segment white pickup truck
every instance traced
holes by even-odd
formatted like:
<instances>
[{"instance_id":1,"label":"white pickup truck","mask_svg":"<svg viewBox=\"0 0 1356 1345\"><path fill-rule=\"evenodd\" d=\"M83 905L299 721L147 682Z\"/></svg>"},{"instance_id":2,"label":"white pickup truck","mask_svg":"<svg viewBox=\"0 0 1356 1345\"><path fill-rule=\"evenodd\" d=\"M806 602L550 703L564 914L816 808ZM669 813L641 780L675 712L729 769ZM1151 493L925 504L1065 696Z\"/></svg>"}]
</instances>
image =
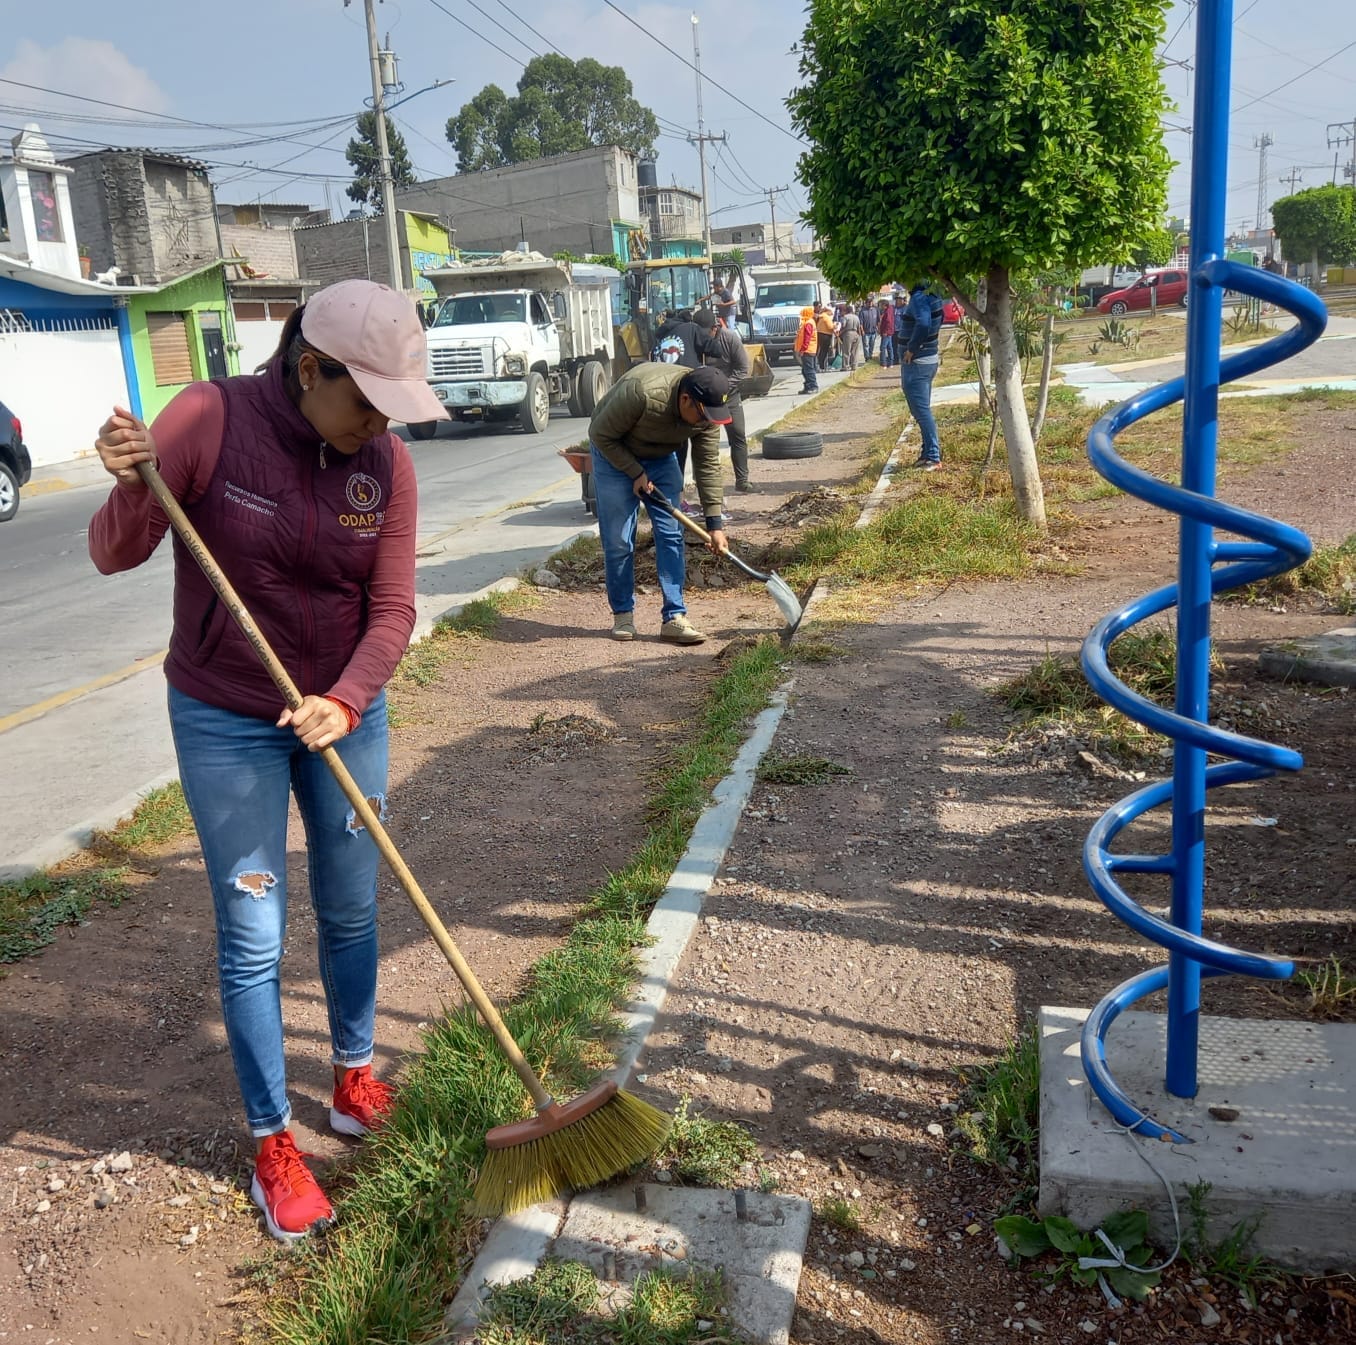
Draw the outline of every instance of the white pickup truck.
<instances>
[{"instance_id":1,"label":"white pickup truck","mask_svg":"<svg viewBox=\"0 0 1356 1345\"><path fill-rule=\"evenodd\" d=\"M588 417L609 386L614 350L611 291L619 273L604 266L556 261L536 253L509 252L499 257L425 271L440 300L428 337L428 383L455 421L516 422L528 433L542 433L548 425L551 405L566 404L572 416ZM429 439L436 433L437 421L408 426L414 439Z\"/></svg>"}]
</instances>

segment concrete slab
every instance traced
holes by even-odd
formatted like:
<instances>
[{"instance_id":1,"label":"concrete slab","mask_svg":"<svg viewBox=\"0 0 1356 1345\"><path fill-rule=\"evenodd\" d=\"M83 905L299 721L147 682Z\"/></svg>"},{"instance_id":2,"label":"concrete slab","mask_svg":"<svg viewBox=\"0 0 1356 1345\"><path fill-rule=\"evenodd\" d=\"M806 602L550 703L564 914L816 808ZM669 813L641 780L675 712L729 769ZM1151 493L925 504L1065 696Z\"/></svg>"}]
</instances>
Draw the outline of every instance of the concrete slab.
<instances>
[{"instance_id":1,"label":"concrete slab","mask_svg":"<svg viewBox=\"0 0 1356 1345\"><path fill-rule=\"evenodd\" d=\"M607 1289L612 1282L628 1285L644 1272L662 1267L721 1271L729 1290L729 1320L754 1345L787 1345L811 1214L811 1204L803 1198L744 1192L745 1218L738 1218L735 1192L645 1184L576 1196L551 1250L555 1257L587 1263ZM636 1189L643 1193L645 1209L637 1210Z\"/></svg>"},{"instance_id":2,"label":"concrete slab","mask_svg":"<svg viewBox=\"0 0 1356 1345\"><path fill-rule=\"evenodd\" d=\"M1208 1238L1221 1241L1239 1222L1261 1217L1252 1247L1283 1266L1314 1271L1356 1269L1356 1239L1352 1233L1356 1204L1356 1025L1205 1018L1200 1023L1199 1092L1193 1100L1171 1097L1163 1086L1166 1022L1162 1015L1130 1011L1115 1021L1107 1036L1107 1058L1114 1078L1141 1109L1194 1141L1180 1146L1126 1135L1086 1084L1079 1056L1079 1039L1087 1010L1045 1006L1041 1011L1040 1212L1064 1214L1087 1229L1117 1209L1146 1209L1157 1244L1171 1249L1176 1234L1163 1182L1170 1182L1185 1222L1186 1186L1207 1180Z\"/></svg>"},{"instance_id":3,"label":"concrete slab","mask_svg":"<svg viewBox=\"0 0 1356 1345\"><path fill-rule=\"evenodd\" d=\"M1345 627L1321 635L1289 641L1282 645L1263 650L1259 657L1259 665L1264 673L1283 679L1308 681L1330 686L1356 687L1356 627Z\"/></svg>"}]
</instances>

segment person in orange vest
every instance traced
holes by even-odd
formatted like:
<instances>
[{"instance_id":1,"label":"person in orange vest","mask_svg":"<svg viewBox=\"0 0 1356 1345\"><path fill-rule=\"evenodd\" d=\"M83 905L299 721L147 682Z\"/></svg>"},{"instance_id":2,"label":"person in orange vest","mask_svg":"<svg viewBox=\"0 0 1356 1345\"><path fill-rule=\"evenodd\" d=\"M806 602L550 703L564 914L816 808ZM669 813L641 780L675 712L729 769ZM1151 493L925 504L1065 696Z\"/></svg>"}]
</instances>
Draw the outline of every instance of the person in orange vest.
<instances>
[{"instance_id":1,"label":"person in orange vest","mask_svg":"<svg viewBox=\"0 0 1356 1345\"><path fill-rule=\"evenodd\" d=\"M831 308L820 304L817 311L816 320L818 339L818 366L820 370L826 370L834 355L838 326Z\"/></svg>"},{"instance_id":2,"label":"person in orange vest","mask_svg":"<svg viewBox=\"0 0 1356 1345\"><path fill-rule=\"evenodd\" d=\"M797 334L794 349L802 368L804 385L800 391L800 395L805 395L818 390L816 355L818 338L813 307L804 307L800 313L800 323Z\"/></svg>"}]
</instances>

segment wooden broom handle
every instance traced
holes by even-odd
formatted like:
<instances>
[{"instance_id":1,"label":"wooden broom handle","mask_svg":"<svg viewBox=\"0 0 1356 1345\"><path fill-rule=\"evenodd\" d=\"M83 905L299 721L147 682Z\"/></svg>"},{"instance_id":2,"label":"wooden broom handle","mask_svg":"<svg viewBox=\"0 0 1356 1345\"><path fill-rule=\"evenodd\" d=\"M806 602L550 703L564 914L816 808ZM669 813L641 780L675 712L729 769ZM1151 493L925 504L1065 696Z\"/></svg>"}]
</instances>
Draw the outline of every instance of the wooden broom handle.
<instances>
[{"instance_id":1,"label":"wooden broom handle","mask_svg":"<svg viewBox=\"0 0 1356 1345\"><path fill-rule=\"evenodd\" d=\"M554 1101L527 1061L495 1007L431 905L374 810L332 745L320 752L339 785L418 912L467 993L540 1110L550 1106ZM151 462L140 462L137 468L176 532L216 591L291 709L300 707L303 697L185 513Z\"/></svg>"}]
</instances>

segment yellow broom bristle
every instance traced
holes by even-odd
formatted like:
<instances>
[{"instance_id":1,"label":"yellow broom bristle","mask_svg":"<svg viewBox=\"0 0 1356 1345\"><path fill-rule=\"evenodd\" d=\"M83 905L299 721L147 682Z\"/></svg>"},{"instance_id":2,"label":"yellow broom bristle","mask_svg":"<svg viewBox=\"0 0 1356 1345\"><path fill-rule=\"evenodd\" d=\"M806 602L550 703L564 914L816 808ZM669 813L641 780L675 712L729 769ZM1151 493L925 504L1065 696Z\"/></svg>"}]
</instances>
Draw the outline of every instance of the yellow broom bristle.
<instances>
[{"instance_id":1,"label":"yellow broom bristle","mask_svg":"<svg viewBox=\"0 0 1356 1345\"><path fill-rule=\"evenodd\" d=\"M644 1161L656 1151L667 1137L672 1121L668 1114L621 1090L602 1106L559 1130L516 1146L487 1151L473 1200L473 1214L484 1218L521 1209L568 1190L583 1190L603 1182Z\"/></svg>"}]
</instances>

